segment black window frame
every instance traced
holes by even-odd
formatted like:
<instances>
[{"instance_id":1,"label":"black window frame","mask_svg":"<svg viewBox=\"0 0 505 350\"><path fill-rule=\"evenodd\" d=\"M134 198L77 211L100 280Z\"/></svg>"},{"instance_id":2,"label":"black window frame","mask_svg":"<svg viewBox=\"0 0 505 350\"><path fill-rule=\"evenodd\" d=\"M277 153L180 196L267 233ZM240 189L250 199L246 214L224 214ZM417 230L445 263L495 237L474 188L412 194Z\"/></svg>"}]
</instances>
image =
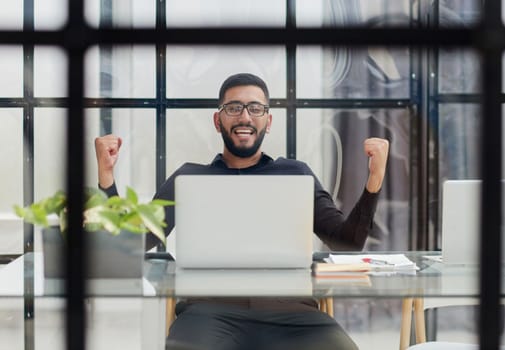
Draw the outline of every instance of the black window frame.
<instances>
[{"instance_id":1,"label":"black window frame","mask_svg":"<svg viewBox=\"0 0 505 350\"><path fill-rule=\"evenodd\" d=\"M413 171L412 191L416 194L417 202L411 202L412 217L416 219L410 226L414 239L410 245L415 248L432 248L436 238L426 223L434 216L427 205L429 199L438 198L438 184L429 184L429 177L439 173L428 151L428 144L437 138L426 126L426 114L435 113L429 117L437 118L436 109L439 103L456 102L467 103L480 102L482 106L482 130L481 171L483 180L481 232L489 233L482 236L481 261L479 339L481 348L498 349L501 319L498 305L501 293L501 264L495 262L501 261L501 193L493 189L500 187L502 160L502 131L501 110L504 100L501 77L502 67L502 54L505 47L505 29L501 17L501 1L484 1L480 24L470 28L441 28L436 25L404 28L297 28L295 0L286 0L286 28L166 28L166 0L156 1L156 27L152 29L134 29L112 28L105 18L98 29L90 27L84 19L84 0L68 0L68 23L59 30L34 30L34 0L25 0L23 30L0 30L0 44L23 45L24 86L22 98L0 98L0 107L23 108L23 136L25 140L23 178L23 200L25 204L33 202L34 184L33 114L36 107L68 107L67 145L68 151L67 189L69 201L69 230L79 232L82 226L83 179L84 169L84 108L140 107L156 109L156 185L165 180L166 110L172 108L213 108L217 104L215 99L171 99L166 96L166 44L285 45L287 54L287 75L286 98L271 101L273 106L285 108L287 112L287 157L296 159L296 110L302 108L362 108L367 106L398 107L398 100L330 100L298 99L296 95L296 45L345 45L356 46L379 45L408 46L412 48L432 48L432 65L435 60L438 47L470 47L480 52L482 61L482 94L474 95L440 94L435 90L422 94L415 85L411 87L414 92L407 101L401 101L414 110L419 117L416 121L417 134L412 140L415 147L410 151L418 163ZM84 54L87 48L93 45L109 46L115 44L156 44L156 97L152 99L84 98ZM69 235L66 280L67 321L66 342L68 349L85 349L85 315L83 306L85 285L83 277L84 255L79 247L84 245L85 235ZM34 45L60 46L68 54L68 98L35 98L33 92L33 67ZM31 267L26 265L25 272L25 320L33 319L33 280L28 272ZM24 253L33 252L33 225L24 225ZM25 322L25 334L33 332L33 322ZM110 129L105 112L102 119L104 132ZM35 346L26 337L25 348L30 349Z\"/></svg>"}]
</instances>

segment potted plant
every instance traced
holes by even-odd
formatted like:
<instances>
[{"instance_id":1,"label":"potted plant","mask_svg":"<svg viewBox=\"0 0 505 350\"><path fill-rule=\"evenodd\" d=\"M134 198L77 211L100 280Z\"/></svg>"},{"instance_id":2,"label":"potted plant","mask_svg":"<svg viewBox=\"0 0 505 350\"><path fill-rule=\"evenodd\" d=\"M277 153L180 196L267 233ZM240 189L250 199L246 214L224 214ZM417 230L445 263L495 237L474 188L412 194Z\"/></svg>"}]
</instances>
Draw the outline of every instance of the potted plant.
<instances>
[{"instance_id":1,"label":"potted plant","mask_svg":"<svg viewBox=\"0 0 505 350\"><path fill-rule=\"evenodd\" d=\"M142 267L144 256L144 233L151 232L155 235L165 244L165 237L163 229L166 225L164 207L168 205L174 205L172 201L156 199L146 203L140 203L137 195L132 188L127 187L125 198L117 196L109 197L102 191L96 188L85 188L85 199L83 216L84 231L90 235L86 238L88 251L87 278L136 278L142 276ZM42 227L42 234L44 261L44 275L48 278L59 278L63 277L62 263L65 238L67 234L67 199L64 191L58 191L53 195L43 199L26 207L14 206L15 213L25 221ZM59 222L58 226L50 226L50 216L56 216Z\"/></svg>"}]
</instances>

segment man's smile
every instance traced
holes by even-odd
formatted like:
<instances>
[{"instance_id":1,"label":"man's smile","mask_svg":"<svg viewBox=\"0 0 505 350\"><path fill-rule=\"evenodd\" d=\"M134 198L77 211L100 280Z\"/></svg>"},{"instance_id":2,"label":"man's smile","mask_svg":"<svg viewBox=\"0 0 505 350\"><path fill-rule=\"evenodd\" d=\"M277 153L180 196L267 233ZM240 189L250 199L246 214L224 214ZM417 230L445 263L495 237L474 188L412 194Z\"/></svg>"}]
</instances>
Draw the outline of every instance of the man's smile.
<instances>
[{"instance_id":1,"label":"man's smile","mask_svg":"<svg viewBox=\"0 0 505 350\"><path fill-rule=\"evenodd\" d=\"M252 126L245 126L239 125L241 126L234 126L231 131L233 135L234 134L237 135L240 140L244 140L248 139L258 131Z\"/></svg>"}]
</instances>

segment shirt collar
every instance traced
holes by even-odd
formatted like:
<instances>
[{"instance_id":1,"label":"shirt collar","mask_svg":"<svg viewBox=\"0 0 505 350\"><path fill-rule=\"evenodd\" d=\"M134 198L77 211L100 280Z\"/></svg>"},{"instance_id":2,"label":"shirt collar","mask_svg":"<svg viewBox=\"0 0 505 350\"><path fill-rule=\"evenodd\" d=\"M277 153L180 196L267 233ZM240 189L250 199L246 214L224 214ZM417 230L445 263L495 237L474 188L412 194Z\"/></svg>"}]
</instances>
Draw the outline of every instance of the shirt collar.
<instances>
[{"instance_id":1,"label":"shirt collar","mask_svg":"<svg viewBox=\"0 0 505 350\"><path fill-rule=\"evenodd\" d=\"M245 169L249 169L262 166L267 164L273 161L273 158L264 153L262 153L260 160L254 165L250 167L249 167ZM221 168L228 168L223 158L222 152L216 155L216 156L213 160L210 165L213 166Z\"/></svg>"}]
</instances>

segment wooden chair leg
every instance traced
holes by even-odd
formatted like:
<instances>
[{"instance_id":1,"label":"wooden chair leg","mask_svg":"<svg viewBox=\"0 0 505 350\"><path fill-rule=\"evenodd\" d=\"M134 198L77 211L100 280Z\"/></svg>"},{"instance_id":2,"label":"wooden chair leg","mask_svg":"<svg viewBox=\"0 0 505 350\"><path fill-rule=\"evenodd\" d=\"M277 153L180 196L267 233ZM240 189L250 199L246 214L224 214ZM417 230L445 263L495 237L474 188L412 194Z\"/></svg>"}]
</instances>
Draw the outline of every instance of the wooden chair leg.
<instances>
[{"instance_id":1,"label":"wooden chair leg","mask_svg":"<svg viewBox=\"0 0 505 350\"><path fill-rule=\"evenodd\" d=\"M319 300L319 307L320 311L325 312L326 314L327 310L327 298L323 298Z\"/></svg>"},{"instance_id":2,"label":"wooden chair leg","mask_svg":"<svg viewBox=\"0 0 505 350\"><path fill-rule=\"evenodd\" d=\"M410 344L410 337L412 320L413 298L404 298L402 304L401 328L400 331L400 345L399 350L405 350Z\"/></svg>"},{"instance_id":3,"label":"wooden chair leg","mask_svg":"<svg viewBox=\"0 0 505 350\"><path fill-rule=\"evenodd\" d=\"M169 297L166 301L166 336L170 335L169 334L170 327L173 322L175 319L175 308L176 302L175 298Z\"/></svg>"},{"instance_id":4,"label":"wooden chair leg","mask_svg":"<svg viewBox=\"0 0 505 350\"><path fill-rule=\"evenodd\" d=\"M328 297L327 299L326 297L326 312L329 316L334 317L333 303L333 299L332 297Z\"/></svg>"}]
</instances>

